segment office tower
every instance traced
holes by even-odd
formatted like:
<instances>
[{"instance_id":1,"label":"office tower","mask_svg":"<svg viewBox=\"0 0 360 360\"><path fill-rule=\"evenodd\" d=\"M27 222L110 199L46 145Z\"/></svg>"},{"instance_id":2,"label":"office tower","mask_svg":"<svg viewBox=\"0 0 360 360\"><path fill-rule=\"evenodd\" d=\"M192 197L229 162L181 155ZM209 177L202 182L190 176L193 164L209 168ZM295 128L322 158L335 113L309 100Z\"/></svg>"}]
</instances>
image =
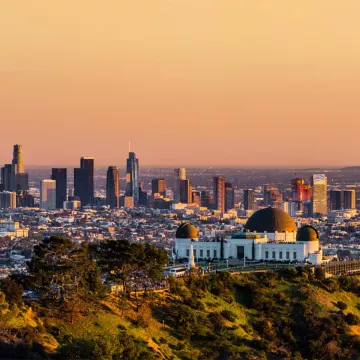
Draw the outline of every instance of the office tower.
<instances>
[{"instance_id":1,"label":"office tower","mask_svg":"<svg viewBox=\"0 0 360 360\"><path fill-rule=\"evenodd\" d=\"M17 194L17 206L20 207L28 207L33 208L35 205L35 201L34 196L27 191L23 191Z\"/></svg>"},{"instance_id":2,"label":"office tower","mask_svg":"<svg viewBox=\"0 0 360 360\"><path fill-rule=\"evenodd\" d=\"M344 190L343 193L343 208L346 209L356 209L356 191L354 190Z\"/></svg>"},{"instance_id":3,"label":"office tower","mask_svg":"<svg viewBox=\"0 0 360 360\"><path fill-rule=\"evenodd\" d=\"M193 191L192 194L192 203L198 206L201 206L201 193L197 191Z\"/></svg>"},{"instance_id":4,"label":"office tower","mask_svg":"<svg viewBox=\"0 0 360 360\"><path fill-rule=\"evenodd\" d=\"M187 204L192 202L192 188L190 185L190 181L188 180L180 180L180 203L184 203Z\"/></svg>"},{"instance_id":5,"label":"office tower","mask_svg":"<svg viewBox=\"0 0 360 360\"><path fill-rule=\"evenodd\" d=\"M218 176L213 178L213 192L214 196L215 210L220 210L223 214L225 211L225 177L223 176Z\"/></svg>"},{"instance_id":6,"label":"office tower","mask_svg":"<svg viewBox=\"0 0 360 360\"><path fill-rule=\"evenodd\" d=\"M16 192L5 191L1 191L3 192L0 192L0 209L15 209L17 206L17 199Z\"/></svg>"},{"instance_id":7,"label":"office tower","mask_svg":"<svg viewBox=\"0 0 360 360\"><path fill-rule=\"evenodd\" d=\"M45 179L40 182L40 207L41 209L50 210L55 210L56 208L56 182L55 180Z\"/></svg>"},{"instance_id":8,"label":"office tower","mask_svg":"<svg viewBox=\"0 0 360 360\"><path fill-rule=\"evenodd\" d=\"M244 210L255 210L255 203L254 190L250 189L246 189L245 191L244 189Z\"/></svg>"},{"instance_id":9,"label":"office tower","mask_svg":"<svg viewBox=\"0 0 360 360\"><path fill-rule=\"evenodd\" d=\"M106 205L110 206L112 208L118 208L119 206L119 173L118 169L114 166L109 166L107 171L106 188Z\"/></svg>"},{"instance_id":10,"label":"office tower","mask_svg":"<svg viewBox=\"0 0 360 360\"><path fill-rule=\"evenodd\" d=\"M166 197L166 180L162 178L158 178L160 179L153 179L152 182L152 195L154 195L156 193L160 194L161 196Z\"/></svg>"},{"instance_id":11,"label":"office tower","mask_svg":"<svg viewBox=\"0 0 360 360\"><path fill-rule=\"evenodd\" d=\"M313 214L326 214L327 212L327 177L323 174L315 174L311 177L312 195L312 208Z\"/></svg>"},{"instance_id":12,"label":"office tower","mask_svg":"<svg viewBox=\"0 0 360 360\"><path fill-rule=\"evenodd\" d=\"M80 168L74 168L74 196L79 198L83 206L92 204L94 196L94 157L82 157L80 160Z\"/></svg>"},{"instance_id":13,"label":"office tower","mask_svg":"<svg viewBox=\"0 0 360 360\"><path fill-rule=\"evenodd\" d=\"M226 212L230 210L235 208L235 193L231 183L225 183L225 210Z\"/></svg>"},{"instance_id":14,"label":"office tower","mask_svg":"<svg viewBox=\"0 0 360 360\"><path fill-rule=\"evenodd\" d=\"M14 145L13 152L13 158L11 166L11 190L14 191L24 191L29 189L28 184L28 174L24 172L23 154L22 147L21 145Z\"/></svg>"},{"instance_id":15,"label":"office tower","mask_svg":"<svg viewBox=\"0 0 360 360\"><path fill-rule=\"evenodd\" d=\"M186 169L184 168L179 168L174 170L174 181L173 186L174 202L177 203L181 202L180 199L180 181L182 180L186 180Z\"/></svg>"},{"instance_id":16,"label":"office tower","mask_svg":"<svg viewBox=\"0 0 360 360\"><path fill-rule=\"evenodd\" d=\"M58 209L62 209L64 203L67 199L67 169L65 168L52 168L51 179L56 181L56 208Z\"/></svg>"},{"instance_id":17,"label":"office tower","mask_svg":"<svg viewBox=\"0 0 360 360\"><path fill-rule=\"evenodd\" d=\"M279 208L281 207L282 199L282 195L277 188L271 185L265 185L264 188L264 205L267 206L277 207Z\"/></svg>"},{"instance_id":18,"label":"office tower","mask_svg":"<svg viewBox=\"0 0 360 360\"><path fill-rule=\"evenodd\" d=\"M139 182L139 206L143 206L147 207L148 205L148 196L147 192L143 190L143 182Z\"/></svg>"},{"instance_id":19,"label":"office tower","mask_svg":"<svg viewBox=\"0 0 360 360\"><path fill-rule=\"evenodd\" d=\"M5 164L4 167L1 168L1 182L4 186L4 190L8 191L11 190L11 186L12 170L12 164Z\"/></svg>"},{"instance_id":20,"label":"office tower","mask_svg":"<svg viewBox=\"0 0 360 360\"><path fill-rule=\"evenodd\" d=\"M132 196L125 196L124 199L124 207L127 208L134 208L134 197Z\"/></svg>"},{"instance_id":21,"label":"office tower","mask_svg":"<svg viewBox=\"0 0 360 360\"><path fill-rule=\"evenodd\" d=\"M342 208L342 195L341 190L330 190L329 194L330 202L330 210L341 210Z\"/></svg>"},{"instance_id":22,"label":"office tower","mask_svg":"<svg viewBox=\"0 0 360 360\"><path fill-rule=\"evenodd\" d=\"M136 157L134 152L129 152L129 158L127 159L126 170L126 187L125 196L129 197L133 197L133 201L135 207L139 204L139 162L137 158Z\"/></svg>"},{"instance_id":23,"label":"office tower","mask_svg":"<svg viewBox=\"0 0 360 360\"><path fill-rule=\"evenodd\" d=\"M201 193L201 206L204 207L209 207L210 204L212 199L211 196L211 192L208 190L202 190Z\"/></svg>"}]
</instances>

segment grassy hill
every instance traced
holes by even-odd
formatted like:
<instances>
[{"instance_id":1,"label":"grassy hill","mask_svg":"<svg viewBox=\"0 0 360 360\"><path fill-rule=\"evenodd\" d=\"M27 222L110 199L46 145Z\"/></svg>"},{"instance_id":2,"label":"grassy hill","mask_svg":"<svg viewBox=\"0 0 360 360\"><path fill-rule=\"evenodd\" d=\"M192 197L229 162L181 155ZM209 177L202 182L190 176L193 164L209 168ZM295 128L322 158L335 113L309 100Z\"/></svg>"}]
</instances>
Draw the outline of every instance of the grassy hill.
<instances>
[{"instance_id":1,"label":"grassy hill","mask_svg":"<svg viewBox=\"0 0 360 360\"><path fill-rule=\"evenodd\" d=\"M360 359L360 279L356 277L320 280L307 270L297 271L293 269L279 273L247 274L232 275L226 272L204 277L193 276L181 280L171 279L169 292L149 293L137 299L132 296L118 296L107 294L101 300L61 304L53 302L10 305L0 298L0 308L2 312L0 323L0 357L35 359L159 359Z\"/></svg>"}]
</instances>

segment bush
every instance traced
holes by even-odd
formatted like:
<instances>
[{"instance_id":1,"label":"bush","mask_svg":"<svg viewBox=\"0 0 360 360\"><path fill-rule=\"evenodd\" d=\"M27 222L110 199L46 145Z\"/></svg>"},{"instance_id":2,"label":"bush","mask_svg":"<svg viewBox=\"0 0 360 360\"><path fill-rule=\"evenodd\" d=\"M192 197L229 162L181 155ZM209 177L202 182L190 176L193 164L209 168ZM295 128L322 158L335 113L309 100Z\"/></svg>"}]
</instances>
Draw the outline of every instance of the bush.
<instances>
[{"instance_id":1,"label":"bush","mask_svg":"<svg viewBox=\"0 0 360 360\"><path fill-rule=\"evenodd\" d=\"M348 306L347 304L341 301L338 301L337 303L337 307L341 310L346 310Z\"/></svg>"},{"instance_id":2,"label":"bush","mask_svg":"<svg viewBox=\"0 0 360 360\"><path fill-rule=\"evenodd\" d=\"M222 312L221 310L221 315L227 320L231 322L234 322L237 318L237 316L232 312L228 310L223 310Z\"/></svg>"},{"instance_id":3,"label":"bush","mask_svg":"<svg viewBox=\"0 0 360 360\"><path fill-rule=\"evenodd\" d=\"M359 316L356 315L352 313L348 313L345 318L345 321L350 325L358 325L360 324L360 320Z\"/></svg>"}]
</instances>

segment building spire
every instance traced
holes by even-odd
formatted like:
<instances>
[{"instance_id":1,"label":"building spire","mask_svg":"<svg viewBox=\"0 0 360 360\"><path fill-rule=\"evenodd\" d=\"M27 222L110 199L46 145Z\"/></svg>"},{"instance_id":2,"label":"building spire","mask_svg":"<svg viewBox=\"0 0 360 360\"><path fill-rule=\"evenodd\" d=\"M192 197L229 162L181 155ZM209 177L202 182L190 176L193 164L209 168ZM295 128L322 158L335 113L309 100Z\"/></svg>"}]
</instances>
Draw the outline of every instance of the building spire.
<instances>
[{"instance_id":1,"label":"building spire","mask_svg":"<svg viewBox=\"0 0 360 360\"><path fill-rule=\"evenodd\" d=\"M129 139L129 154L131 151L131 141Z\"/></svg>"}]
</instances>

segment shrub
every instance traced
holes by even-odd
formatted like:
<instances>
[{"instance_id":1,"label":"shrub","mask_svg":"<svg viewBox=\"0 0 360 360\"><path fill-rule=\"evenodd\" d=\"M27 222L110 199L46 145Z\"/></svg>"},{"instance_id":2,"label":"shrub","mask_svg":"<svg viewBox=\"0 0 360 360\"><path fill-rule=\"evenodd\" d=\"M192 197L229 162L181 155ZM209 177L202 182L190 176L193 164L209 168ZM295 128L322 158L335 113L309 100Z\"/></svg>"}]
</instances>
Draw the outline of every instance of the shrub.
<instances>
[{"instance_id":1,"label":"shrub","mask_svg":"<svg viewBox=\"0 0 360 360\"><path fill-rule=\"evenodd\" d=\"M337 307L341 310L346 310L348 306L347 304L341 301L338 301L337 303Z\"/></svg>"},{"instance_id":2,"label":"shrub","mask_svg":"<svg viewBox=\"0 0 360 360\"><path fill-rule=\"evenodd\" d=\"M221 315L226 319L231 322L234 322L237 318L237 316L232 312L228 310L223 310L222 312L221 310Z\"/></svg>"},{"instance_id":3,"label":"shrub","mask_svg":"<svg viewBox=\"0 0 360 360\"><path fill-rule=\"evenodd\" d=\"M356 315L352 313L348 313L345 318L346 322L350 325L358 325L360 324L360 320L359 316Z\"/></svg>"}]
</instances>

